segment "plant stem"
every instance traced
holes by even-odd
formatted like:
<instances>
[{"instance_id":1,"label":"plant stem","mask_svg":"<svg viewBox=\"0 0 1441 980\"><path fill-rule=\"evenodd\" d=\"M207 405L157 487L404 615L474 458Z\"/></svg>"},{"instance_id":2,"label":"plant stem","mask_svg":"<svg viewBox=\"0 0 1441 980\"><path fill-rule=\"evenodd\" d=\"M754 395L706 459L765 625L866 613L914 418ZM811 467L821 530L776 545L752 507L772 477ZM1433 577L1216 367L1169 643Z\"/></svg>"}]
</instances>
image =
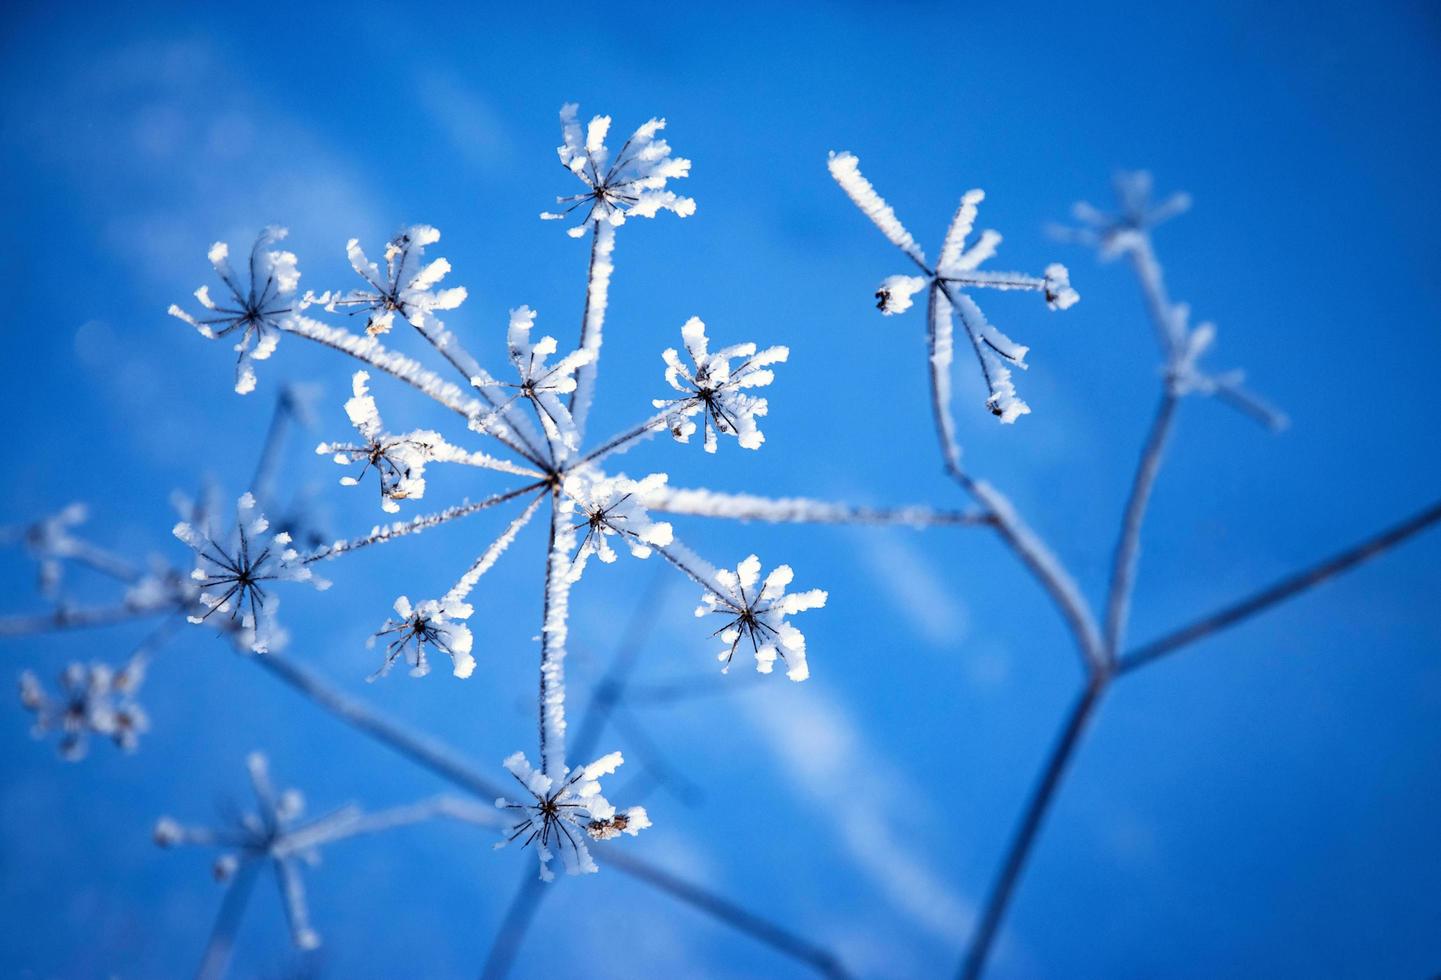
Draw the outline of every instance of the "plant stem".
<instances>
[{"instance_id":1,"label":"plant stem","mask_svg":"<svg viewBox=\"0 0 1441 980\"><path fill-rule=\"evenodd\" d=\"M1129 617L1130 603L1139 553L1140 535L1146 509L1160 469L1165 446L1174 421L1178 398L1168 385L1163 394L1141 455L1131 488L1114 556L1104 630L1103 646L1108 662L1113 664L1119 655Z\"/></svg>"},{"instance_id":2,"label":"plant stem","mask_svg":"<svg viewBox=\"0 0 1441 980\"><path fill-rule=\"evenodd\" d=\"M234 947L235 935L252 892L255 878L259 869L256 861L245 861L237 871L225 893L200 964L196 972L196 980L219 980L226 974Z\"/></svg>"},{"instance_id":3,"label":"plant stem","mask_svg":"<svg viewBox=\"0 0 1441 980\"><path fill-rule=\"evenodd\" d=\"M1082 734L1109 683L1109 675L1102 671L1093 675L1065 719L1007 851L1001 871L991 889L978 926L971 940L959 974L962 980L975 980L981 976L999 927L1044 819L1065 773L1074 756Z\"/></svg>"}]
</instances>

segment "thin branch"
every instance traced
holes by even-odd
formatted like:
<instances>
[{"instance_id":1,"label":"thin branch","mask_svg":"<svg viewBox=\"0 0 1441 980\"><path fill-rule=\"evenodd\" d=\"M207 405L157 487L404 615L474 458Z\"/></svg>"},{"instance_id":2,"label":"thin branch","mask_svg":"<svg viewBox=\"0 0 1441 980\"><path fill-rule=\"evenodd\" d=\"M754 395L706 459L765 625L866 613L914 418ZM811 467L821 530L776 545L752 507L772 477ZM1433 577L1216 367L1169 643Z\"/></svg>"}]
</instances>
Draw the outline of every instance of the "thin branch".
<instances>
[{"instance_id":1,"label":"thin branch","mask_svg":"<svg viewBox=\"0 0 1441 980\"><path fill-rule=\"evenodd\" d=\"M295 407L295 397L290 385L283 386L277 397L271 419L249 488L264 507L270 500L270 492L288 424L294 419Z\"/></svg>"},{"instance_id":2,"label":"thin branch","mask_svg":"<svg viewBox=\"0 0 1441 980\"><path fill-rule=\"evenodd\" d=\"M531 868L527 867L522 873L522 877L503 918L482 971L482 980L500 980L507 976L530 924L542 901L550 890Z\"/></svg>"},{"instance_id":3,"label":"thin branch","mask_svg":"<svg viewBox=\"0 0 1441 980\"><path fill-rule=\"evenodd\" d=\"M1105 621L1104 648L1108 662L1113 663L1119 655L1129 617L1129 610L1139 552L1141 529L1149 499L1161 466L1165 446L1174 421L1178 398L1168 385L1163 394L1141 455L1131 488L1113 561Z\"/></svg>"},{"instance_id":4,"label":"thin branch","mask_svg":"<svg viewBox=\"0 0 1441 980\"><path fill-rule=\"evenodd\" d=\"M246 656L249 661L264 669L342 721L387 746L413 763L486 800L492 800L504 794L503 788L480 775L448 747L413 733L405 727L381 715L359 700L340 691L307 669L275 653Z\"/></svg>"},{"instance_id":5,"label":"thin branch","mask_svg":"<svg viewBox=\"0 0 1441 980\"><path fill-rule=\"evenodd\" d=\"M566 767L566 730L564 664L568 634L571 555L575 534L562 510L560 501L555 498L552 502L549 541L547 554L541 634L541 652L539 676L539 748L543 773L562 772Z\"/></svg>"},{"instance_id":6,"label":"thin branch","mask_svg":"<svg viewBox=\"0 0 1441 980\"><path fill-rule=\"evenodd\" d=\"M608 456L625 449L638 439L653 435L666 427L666 421L676 410L668 409L653 416L641 423L613 437L585 455L572 469L588 463L596 463Z\"/></svg>"},{"instance_id":7,"label":"thin branch","mask_svg":"<svg viewBox=\"0 0 1441 980\"><path fill-rule=\"evenodd\" d=\"M617 849L607 848L604 852L609 865L706 913L717 920L790 957L809 966L823 976L844 980L850 976L834 953L815 945L773 922L757 915L744 908Z\"/></svg>"},{"instance_id":8,"label":"thin branch","mask_svg":"<svg viewBox=\"0 0 1441 980\"><path fill-rule=\"evenodd\" d=\"M445 407L468 420L484 413L484 405L490 403L488 393L485 402L469 396L455 384L445 381L413 359L386 349L374 337L363 337L306 317L295 317L282 329L345 353L404 382ZM499 432L490 432L493 436L518 454L544 470L545 464L538 455Z\"/></svg>"},{"instance_id":9,"label":"thin branch","mask_svg":"<svg viewBox=\"0 0 1441 980\"><path fill-rule=\"evenodd\" d=\"M1088 684L1067 716L1008 849L1000 872L990 892L979 923L969 945L959 975L964 980L975 980L980 977L1013 892L1062 777L1073 758L1086 725L1106 688L1106 678L1100 678Z\"/></svg>"},{"instance_id":10,"label":"thin branch","mask_svg":"<svg viewBox=\"0 0 1441 980\"><path fill-rule=\"evenodd\" d=\"M910 505L895 507L871 507L800 497L773 498L747 494L733 494L697 489L664 487L644 500L648 509L659 512L772 523L858 524L867 525L898 525L919 528L938 526L971 526L989 524L994 521L989 514L973 511L939 510L921 505Z\"/></svg>"},{"instance_id":11,"label":"thin branch","mask_svg":"<svg viewBox=\"0 0 1441 980\"><path fill-rule=\"evenodd\" d=\"M465 378L467 382L493 410L492 414L499 414L503 419L502 426L507 426L527 452L522 452L539 466L542 453L537 444L539 436L530 426L526 416L515 413L513 400L500 401L488 388L493 379L478 362L460 343L453 332L444 327L438 319L426 318L421 325L415 326L416 331L449 363ZM503 429L492 431L490 426L486 426L485 431L518 451Z\"/></svg>"},{"instance_id":12,"label":"thin branch","mask_svg":"<svg viewBox=\"0 0 1441 980\"><path fill-rule=\"evenodd\" d=\"M1280 580L1248 597L1226 606L1162 637L1128 652L1119 661L1119 673L1127 673L1264 611L1382 554L1441 521L1441 500L1401 522L1356 545L1299 572Z\"/></svg>"},{"instance_id":13,"label":"thin branch","mask_svg":"<svg viewBox=\"0 0 1441 980\"><path fill-rule=\"evenodd\" d=\"M548 481L539 481L472 503L457 505L438 512L413 518L407 521L397 521L383 527L378 526L368 535L348 540L339 540L303 557L302 561L307 564L323 560L329 560L343 554L421 532L457 519L465 517L548 486Z\"/></svg>"},{"instance_id":14,"label":"thin branch","mask_svg":"<svg viewBox=\"0 0 1441 980\"><path fill-rule=\"evenodd\" d=\"M1103 645L1089 605L1067 570L1039 537L1025 523L1009 500L996 489L983 481L975 480L963 473L956 473L956 478L992 516L997 533L1043 586L1069 627L1087 670L1094 670L1104 663Z\"/></svg>"},{"instance_id":15,"label":"thin branch","mask_svg":"<svg viewBox=\"0 0 1441 980\"><path fill-rule=\"evenodd\" d=\"M103 627L159 615L175 613L185 607L185 602L177 597L167 602L141 605L122 602L111 606L77 607L59 606L51 613L0 617L0 636L32 635L37 633Z\"/></svg>"}]
</instances>

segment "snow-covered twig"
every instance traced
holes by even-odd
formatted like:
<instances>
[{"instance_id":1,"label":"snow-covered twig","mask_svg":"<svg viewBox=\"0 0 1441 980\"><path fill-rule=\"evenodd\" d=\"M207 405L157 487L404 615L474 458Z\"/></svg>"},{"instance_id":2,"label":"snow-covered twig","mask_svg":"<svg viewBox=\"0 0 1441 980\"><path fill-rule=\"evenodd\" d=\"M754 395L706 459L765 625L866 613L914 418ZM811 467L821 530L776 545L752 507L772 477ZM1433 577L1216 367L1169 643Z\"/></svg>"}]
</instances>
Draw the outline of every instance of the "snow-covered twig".
<instances>
[{"instance_id":1,"label":"snow-covered twig","mask_svg":"<svg viewBox=\"0 0 1441 980\"><path fill-rule=\"evenodd\" d=\"M376 527L367 535L347 540L339 540L303 557L305 563L327 560L370 546L385 543L430 529L493 507L547 486L547 481L538 481L476 502L457 505L435 513Z\"/></svg>"},{"instance_id":2,"label":"snow-covered twig","mask_svg":"<svg viewBox=\"0 0 1441 980\"><path fill-rule=\"evenodd\" d=\"M978 511L942 510L922 505L910 505L894 507L873 507L799 497L773 498L750 494L733 494L698 488L677 488L664 486L646 496L647 508L659 512L735 520L786 523L893 525L921 528L936 526L968 526L991 524L993 519L989 514Z\"/></svg>"}]
</instances>

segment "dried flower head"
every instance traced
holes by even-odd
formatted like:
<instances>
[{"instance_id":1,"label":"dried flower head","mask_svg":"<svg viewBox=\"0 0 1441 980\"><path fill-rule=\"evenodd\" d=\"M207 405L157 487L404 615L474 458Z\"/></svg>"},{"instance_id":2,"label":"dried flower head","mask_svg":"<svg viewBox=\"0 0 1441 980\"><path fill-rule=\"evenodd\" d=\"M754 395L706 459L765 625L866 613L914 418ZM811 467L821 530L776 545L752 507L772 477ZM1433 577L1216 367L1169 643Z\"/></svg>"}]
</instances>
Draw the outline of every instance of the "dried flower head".
<instances>
[{"instance_id":1,"label":"dried flower head","mask_svg":"<svg viewBox=\"0 0 1441 980\"><path fill-rule=\"evenodd\" d=\"M604 222L618 227L630 216L651 217L666 209L684 218L695 212L695 201L665 189L667 181L688 176L691 161L670 155L669 143L656 135L665 127L665 120L652 118L627 139L612 162L605 141L612 119L608 116L595 116L583 132L578 120L578 104L566 104L561 111L564 142L557 150L562 165L578 177L587 188L583 193L557 197L557 204L564 206L560 212L543 212L542 219L563 220L583 209L582 223L567 230L572 237L582 236L589 225Z\"/></svg>"},{"instance_id":2,"label":"dried flower head","mask_svg":"<svg viewBox=\"0 0 1441 980\"><path fill-rule=\"evenodd\" d=\"M20 698L22 706L34 714L33 734L38 738L52 731L60 731L59 753L66 761L78 761L86 755L90 734L107 737L126 752L135 751L140 735L149 728L148 716L134 698L144 679L146 657L137 655L118 671L103 663L84 664L72 663L60 675L60 697L49 697L36 675L29 671L22 672L20 679Z\"/></svg>"},{"instance_id":3,"label":"dried flower head","mask_svg":"<svg viewBox=\"0 0 1441 980\"><path fill-rule=\"evenodd\" d=\"M613 563L617 557L609 539L616 538L623 542L636 558L647 558L656 546L663 547L671 543L674 534L670 523L651 521L643 503L647 496L659 492L668 479L665 473L652 474L637 482L622 476L606 477L591 467L569 473L563 484L563 491L573 501L576 520L572 527L582 536L572 567L572 577L579 578L590 555L595 554L602 562Z\"/></svg>"},{"instance_id":4,"label":"dried flower head","mask_svg":"<svg viewBox=\"0 0 1441 980\"><path fill-rule=\"evenodd\" d=\"M514 811L518 819L507 838L496 845L498 849L519 839L523 846L536 845L541 879L548 882L555 878L550 863L554 855L552 847L559 853L568 874L596 873L597 869L586 843L587 836L597 840L611 839L623 832L634 836L651 825L645 810L639 806L620 812L601 795L599 777L613 773L624 762L621 753L613 752L584 767L562 770L555 778L533 768L521 751L505 759L504 765L525 791L527 797L519 803L502 798L496 800L497 807Z\"/></svg>"},{"instance_id":5,"label":"dried flower head","mask_svg":"<svg viewBox=\"0 0 1441 980\"><path fill-rule=\"evenodd\" d=\"M214 828L186 826L169 817L161 817L156 823L152 835L156 845L167 848L187 844L224 848L211 867L216 880L224 883L258 862L269 861L277 877L293 944L302 951L318 948L321 938L311 925L300 866L319 864L321 846L356 832L362 815L358 808L349 805L316 818L303 820L304 799L296 789L276 793L264 754L250 753L246 762L257 805L253 811L235 811L224 826Z\"/></svg>"},{"instance_id":6,"label":"dried flower head","mask_svg":"<svg viewBox=\"0 0 1441 980\"><path fill-rule=\"evenodd\" d=\"M737 344L709 353L705 324L697 317L693 317L682 326L682 338L694 368L688 370L673 347L663 351L666 381L684 397L677 399L656 399L653 407L667 410L667 425L677 442L686 443L697 427L691 418L700 414L704 428L705 452L716 453L719 433L736 436L740 447L757 450L765 440L755 421L768 413L767 399L748 394L745 389L769 385L775 378L769 365L785 362L790 354L786 346L774 346L758 352L755 343ZM730 361L741 358L741 363L733 368Z\"/></svg>"},{"instance_id":7,"label":"dried flower head","mask_svg":"<svg viewBox=\"0 0 1441 980\"><path fill-rule=\"evenodd\" d=\"M190 623L201 624L218 612L226 613L240 629L244 646L262 654L282 640L274 617L278 598L269 594L269 583L279 581L311 582L318 589L328 588L329 583L317 577L290 544L290 534L283 532L268 536L269 523L259 511L254 497L248 492L238 499L235 528L224 543L211 530L183 521L176 524L172 532L195 551L197 558L191 578L202 589L197 600L205 612L188 616Z\"/></svg>"},{"instance_id":8,"label":"dried flower head","mask_svg":"<svg viewBox=\"0 0 1441 980\"><path fill-rule=\"evenodd\" d=\"M346 292L328 291L318 296L306 293L305 305L318 304L329 312L348 310L351 314L368 313L366 331L371 336L389 333L396 313L416 327L422 327L432 320L434 311L457 309L468 296L465 287L434 288L452 270L448 260L440 257L428 263L424 262L424 248L440 240L440 230L428 225L414 225L403 230L386 244L383 269L368 259L357 238L348 240L346 252L352 267L368 286Z\"/></svg>"},{"instance_id":9,"label":"dried flower head","mask_svg":"<svg viewBox=\"0 0 1441 980\"><path fill-rule=\"evenodd\" d=\"M788 677L794 681L803 681L810 675L806 661L804 637L786 618L804 610L823 607L827 599L826 591L814 589L802 593L786 594L785 589L793 579L793 570L787 565L776 566L758 590L761 563L755 554L741 561L735 573L723 568L714 574L720 588L704 593L695 615L719 614L727 620L715 633L726 646L718 655L727 672L733 657L744 641L751 644L758 672L770 674L778 657L786 663Z\"/></svg>"},{"instance_id":10,"label":"dried flower head","mask_svg":"<svg viewBox=\"0 0 1441 980\"><path fill-rule=\"evenodd\" d=\"M446 600L425 600L413 606L407 596L399 596L393 606L398 619L388 619L368 642L371 647L380 638L388 638L384 663L368 680L387 675L402 653L411 665L411 677L422 677L431 672L427 649L433 649L451 658L455 677L468 678L474 671L475 661L472 655L473 635L463 620L468 619L474 610L466 602Z\"/></svg>"},{"instance_id":11,"label":"dried flower head","mask_svg":"<svg viewBox=\"0 0 1441 980\"><path fill-rule=\"evenodd\" d=\"M231 295L217 303L210 295L208 286L199 287L193 294L210 315L197 319L173 303L167 312L196 328L206 339L219 339L239 334L234 348L238 354L235 391L244 395L255 389L256 379L252 361L267 359L278 345L280 331L286 328L295 311L296 302L293 296L300 279L296 256L289 251L269 250L265 247L283 239L288 230L269 226L257 238L249 255L249 285L243 288L228 262L229 246L224 241L213 244L207 256Z\"/></svg>"},{"instance_id":12,"label":"dried flower head","mask_svg":"<svg viewBox=\"0 0 1441 980\"><path fill-rule=\"evenodd\" d=\"M381 508L388 513L399 512L398 500L423 498L425 487L424 468L445 444L440 434L430 430L419 430L399 436L386 433L374 399L368 390L369 373L359 370L352 377L353 396L344 404L345 412L363 441L358 444L321 442L316 449L317 454L333 456L336 463L343 465L363 464L359 474L343 476L340 481L345 486L357 486L373 467L378 476Z\"/></svg>"}]
</instances>

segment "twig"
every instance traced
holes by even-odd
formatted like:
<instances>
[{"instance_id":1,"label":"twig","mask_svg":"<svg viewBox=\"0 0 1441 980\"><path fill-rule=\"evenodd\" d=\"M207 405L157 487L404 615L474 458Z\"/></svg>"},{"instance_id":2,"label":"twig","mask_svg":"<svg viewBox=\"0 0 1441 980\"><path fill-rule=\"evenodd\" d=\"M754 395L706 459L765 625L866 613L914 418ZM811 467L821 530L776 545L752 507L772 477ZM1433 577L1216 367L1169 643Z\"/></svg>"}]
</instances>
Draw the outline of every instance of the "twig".
<instances>
[{"instance_id":1,"label":"twig","mask_svg":"<svg viewBox=\"0 0 1441 980\"><path fill-rule=\"evenodd\" d=\"M1128 652L1119 660L1119 673L1126 674L1212 634L1221 631L1328 580L1387 551L1441 521L1441 500L1403 521L1358 544L1300 572L1280 580L1250 596L1222 608L1160 638Z\"/></svg>"},{"instance_id":2,"label":"twig","mask_svg":"<svg viewBox=\"0 0 1441 980\"><path fill-rule=\"evenodd\" d=\"M963 980L976 980L982 973L997 931L1039 830L1063 775L1075 754L1082 733L1106 688L1107 680L1088 683L1066 718L1009 846L1001 871L991 889L981 919L971 940L959 974Z\"/></svg>"},{"instance_id":3,"label":"twig","mask_svg":"<svg viewBox=\"0 0 1441 980\"><path fill-rule=\"evenodd\" d=\"M842 980L850 976L835 955L790 932L777 924L634 857L622 850L606 848L606 862L619 870L664 892L708 914L717 920L790 957L810 966L822 975Z\"/></svg>"},{"instance_id":4,"label":"twig","mask_svg":"<svg viewBox=\"0 0 1441 980\"><path fill-rule=\"evenodd\" d=\"M1105 622L1104 649L1108 662L1113 664L1119 655L1127 622L1138 556L1141 530L1148 502L1161 466L1164 448L1173 424L1178 398L1168 385L1162 396L1134 477L1114 555Z\"/></svg>"}]
</instances>

